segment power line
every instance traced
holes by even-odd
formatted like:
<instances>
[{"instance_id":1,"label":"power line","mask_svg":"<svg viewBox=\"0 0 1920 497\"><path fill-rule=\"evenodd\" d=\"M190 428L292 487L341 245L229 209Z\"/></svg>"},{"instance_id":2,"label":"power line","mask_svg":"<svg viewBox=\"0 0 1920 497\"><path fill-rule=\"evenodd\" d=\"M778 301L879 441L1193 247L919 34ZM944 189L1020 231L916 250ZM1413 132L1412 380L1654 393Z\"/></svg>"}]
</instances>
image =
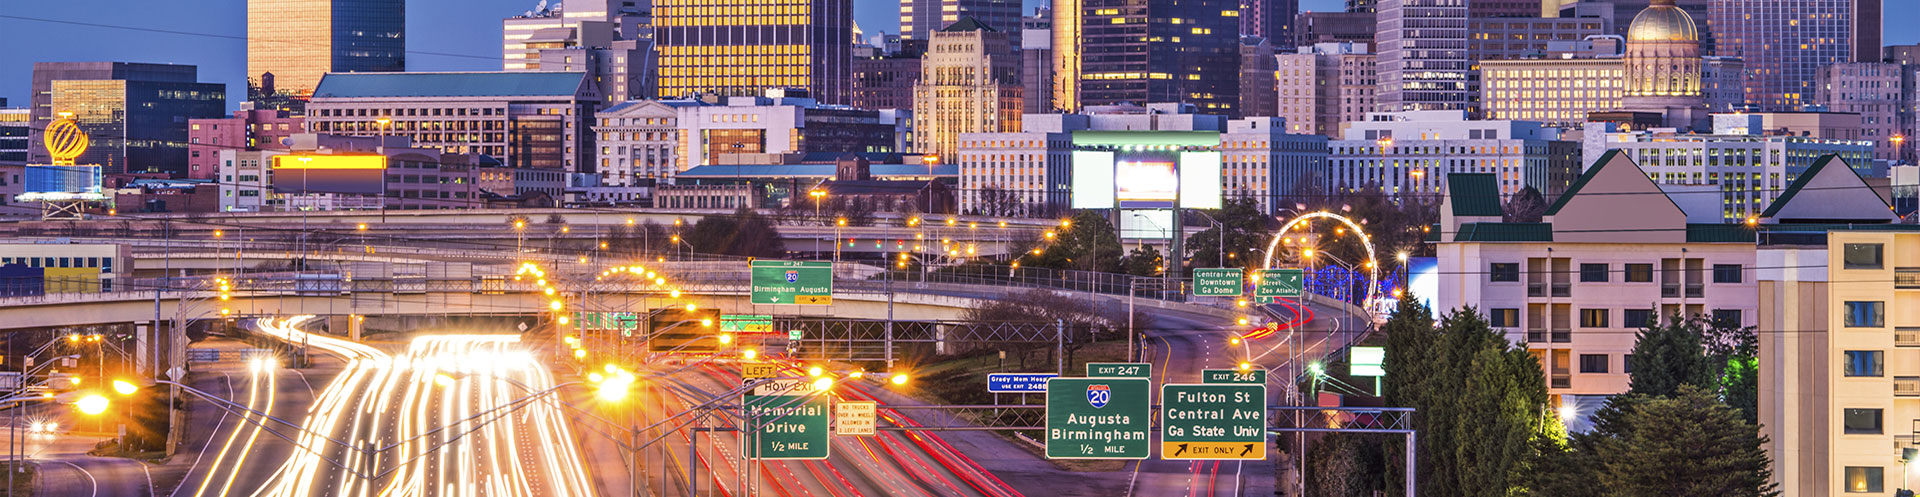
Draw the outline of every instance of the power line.
<instances>
[{"instance_id":1,"label":"power line","mask_svg":"<svg viewBox=\"0 0 1920 497\"><path fill-rule=\"evenodd\" d=\"M114 24L0 14L0 19L6 19L107 29L112 29L161 34L243 41L259 41L331 48L331 45L319 42L294 39L273 39L259 38L251 39L247 36L215 33L196 32ZM500 57L466 54L409 50L403 49L403 53L413 55L425 55L458 58L463 58L499 61Z\"/></svg>"}]
</instances>

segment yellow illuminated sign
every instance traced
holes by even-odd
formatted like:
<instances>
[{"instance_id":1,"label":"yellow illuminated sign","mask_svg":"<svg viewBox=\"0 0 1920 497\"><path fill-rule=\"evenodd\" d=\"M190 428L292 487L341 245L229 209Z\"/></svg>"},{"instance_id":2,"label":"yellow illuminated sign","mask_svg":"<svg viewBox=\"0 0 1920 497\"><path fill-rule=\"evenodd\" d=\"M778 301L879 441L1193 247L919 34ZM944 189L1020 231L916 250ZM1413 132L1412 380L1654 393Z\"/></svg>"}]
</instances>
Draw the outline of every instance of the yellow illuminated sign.
<instances>
[{"instance_id":1,"label":"yellow illuminated sign","mask_svg":"<svg viewBox=\"0 0 1920 497\"><path fill-rule=\"evenodd\" d=\"M387 157L380 155L281 155L273 157L273 169L373 169L382 170L387 168Z\"/></svg>"},{"instance_id":2,"label":"yellow illuminated sign","mask_svg":"<svg viewBox=\"0 0 1920 497\"><path fill-rule=\"evenodd\" d=\"M85 152L89 145L89 137L77 124L71 117L71 113L61 112L60 118L49 124L44 133L44 142L54 165L73 165L76 158Z\"/></svg>"}]
</instances>

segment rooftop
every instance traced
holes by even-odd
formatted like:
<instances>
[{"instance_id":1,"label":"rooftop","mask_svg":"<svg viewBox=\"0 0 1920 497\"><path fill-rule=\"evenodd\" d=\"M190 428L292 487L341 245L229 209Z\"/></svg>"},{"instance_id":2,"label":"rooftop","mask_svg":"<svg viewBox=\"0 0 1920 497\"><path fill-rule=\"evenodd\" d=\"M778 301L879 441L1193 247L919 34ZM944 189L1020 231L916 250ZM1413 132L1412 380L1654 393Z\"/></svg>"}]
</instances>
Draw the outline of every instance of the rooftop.
<instances>
[{"instance_id":1,"label":"rooftop","mask_svg":"<svg viewBox=\"0 0 1920 497\"><path fill-rule=\"evenodd\" d=\"M327 73L322 79L314 93L313 98L453 97L514 96L539 96L572 97L579 91L586 76L580 72L402 72L368 73Z\"/></svg>"}]
</instances>

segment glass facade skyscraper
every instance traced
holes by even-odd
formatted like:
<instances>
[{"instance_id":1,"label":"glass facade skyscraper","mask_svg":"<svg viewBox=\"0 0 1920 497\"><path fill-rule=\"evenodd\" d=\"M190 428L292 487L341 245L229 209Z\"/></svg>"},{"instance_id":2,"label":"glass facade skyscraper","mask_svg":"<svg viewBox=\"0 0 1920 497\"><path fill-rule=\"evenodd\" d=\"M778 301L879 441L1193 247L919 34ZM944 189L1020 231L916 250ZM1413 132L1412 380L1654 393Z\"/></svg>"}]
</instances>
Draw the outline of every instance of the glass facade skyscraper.
<instances>
[{"instance_id":1,"label":"glass facade skyscraper","mask_svg":"<svg viewBox=\"0 0 1920 497\"><path fill-rule=\"evenodd\" d=\"M1240 3L1236 0L1080 0L1079 37L1079 108L1128 103L1144 107L1150 103L1186 103L1195 105L1199 113L1239 116ZM1057 15L1055 29L1061 28Z\"/></svg>"},{"instance_id":2,"label":"glass facade skyscraper","mask_svg":"<svg viewBox=\"0 0 1920 497\"><path fill-rule=\"evenodd\" d=\"M1376 40L1378 47L1377 67L1379 78L1378 102L1380 111L1463 110L1470 106L1468 38L1468 5L1460 0L1379 0L1376 5Z\"/></svg>"},{"instance_id":3,"label":"glass facade skyscraper","mask_svg":"<svg viewBox=\"0 0 1920 497\"><path fill-rule=\"evenodd\" d=\"M275 93L304 96L311 94L324 74L330 72L396 72L405 70L405 0L248 0L247 72L249 80L259 84L263 74L271 73Z\"/></svg>"},{"instance_id":4,"label":"glass facade skyscraper","mask_svg":"<svg viewBox=\"0 0 1920 497\"><path fill-rule=\"evenodd\" d=\"M786 88L806 90L821 103L846 104L851 94L852 0L658 0L653 3L654 37L658 52L658 96L675 99L695 92L731 96L760 95L766 89Z\"/></svg>"},{"instance_id":5,"label":"glass facade skyscraper","mask_svg":"<svg viewBox=\"0 0 1920 497\"><path fill-rule=\"evenodd\" d=\"M1746 103L1760 110L1798 111L1804 106L1818 103L1820 71L1825 66L1849 62L1878 60L1880 37L1880 0L1713 0L1709 12L1709 20L1715 41L1715 55L1744 58L1747 72Z\"/></svg>"},{"instance_id":6,"label":"glass facade skyscraper","mask_svg":"<svg viewBox=\"0 0 1920 497\"><path fill-rule=\"evenodd\" d=\"M89 137L92 145L75 162L101 165L104 173L141 172L165 172L183 178L188 166L188 119L222 117L225 111L226 90L223 84L197 82L196 66L113 62L36 62L32 80L33 97L28 163L49 164L51 160L40 134L58 113L70 113Z\"/></svg>"}]
</instances>

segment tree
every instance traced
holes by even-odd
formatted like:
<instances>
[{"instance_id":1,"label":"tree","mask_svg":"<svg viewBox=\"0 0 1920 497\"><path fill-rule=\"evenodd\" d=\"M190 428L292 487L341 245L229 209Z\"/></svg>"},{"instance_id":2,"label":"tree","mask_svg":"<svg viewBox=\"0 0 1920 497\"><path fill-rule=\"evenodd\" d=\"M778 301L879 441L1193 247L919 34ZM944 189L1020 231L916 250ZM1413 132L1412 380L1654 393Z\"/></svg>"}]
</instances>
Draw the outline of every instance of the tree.
<instances>
[{"instance_id":1,"label":"tree","mask_svg":"<svg viewBox=\"0 0 1920 497\"><path fill-rule=\"evenodd\" d=\"M562 225L566 224L566 219L561 214L555 213L550 215L545 219L545 223L551 225Z\"/></svg>"},{"instance_id":2,"label":"tree","mask_svg":"<svg viewBox=\"0 0 1920 497\"><path fill-rule=\"evenodd\" d=\"M758 257L777 257L785 253L784 245L777 230L766 217L753 210L742 208L729 216L707 216L693 226L683 238L695 251L726 255Z\"/></svg>"},{"instance_id":3,"label":"tree","mask_svg":"<svg viewBox=\"0 0 1920 497\"><path fill-rule=\"evenodd\" d=\"M1722 403L1708 390L1686 384L1668 397L1647 400L1626 412L1623 421L1635 428L1615 442L1602 445L1606 461L1600 480L1611 496L1642 497L1685 495L1703 495L1753 497L1779 495L1771 482L1770 460L1762 448L1766 440L1759 435L1757 426L1743 420L1739 411Z\"/></svg>"},{"instance_id":4,"label":"tree","mask_svg":"<svg viewBox=\"0 0 1920 497\"><path fill-rule=\"evenodd\" d=\"M1557 427L1548 413L1548 396L1539 364L1525 349L1512 346L1472 308L1464 308L1443 316L1437 329L1426 308L1406 295L1382 332L1387 334L1385 393L1388 405L1416 408L1414 427L1421 435L1415 456L1421 470L1420 495L1450 497L1506 494L1526 488L1519 476L1537 461L1542 441L1553 437ZM1402 449L1387 447L1393 475L1401 474Z\"/></svg>"},{"instance_id":5,"label":"tree","mask_svg":"<svg viewBox=\"0 0 1920 497\"><path fill-rule=\"evenodd\" d=\"M1161 273L1164 262L1164 256L1156 248L1150 245L1144 245L1131 251L1121 261L1122 269L1128 274L1136 276L1154 276Z\"/></svg>"},{"instance_id":6,"label":"tree","mask_svg":"<svg viewBox=\"0 0 1920 497\"><path fill-rule=\"evenodd\" d=\"M1683 384L1713 389L1717 383L1717 370L1706 355L1702 345L1700 323L1694 320L1685 320L1662 325L1653 325L1638 332L1632 355L1633 365L1628 392L1651 397L1668 396L1677 392Z\"/></svg>"},{"instance_id":7,"label":"tree","mask_svg":"<svg viewBox=\"0 0 1920 497\"><path fill-rule=\"evenodd\" d=\"M1257 200L1244 197L1226 201L1221 209L1209 215L1220 224L1213 225L1190 236L1185 242L1186 257L1190 260L1187 269L1206 267L1247 267L1255 265L1259 259L1255 249L1265 249L1268 234L1272 229L1270 219L1259 211ZM1221 244L1223 226L1225 243Z\"/></svg>"},{"instance_id":8,"label":"tree","mask_svg":"<svg viewBox=\"0 0 1920 497\"><path fill-rule=\"evenodd\" d=\"M1536 223L1541 221L1549 207L1549 205L1539 191L1529 184L1524 187L1510 199L1503 209L1504 221L1511 223Z\"/></svg>"},{"instance_id":9,"label":"tree","mask_svg":"<svg viewBox=\"0 0 1920 497\"><path fill-rule=\"evenodd\" d=\"M1379 436L1349 433L1335 433L1328 435L1310 448L1309 467L1305 475L1307 491L1306 495L1314 497L1372 497L1374 491L1384 486L1385 458L1381 451L1383 444L1399 440L1385 441Z\"/></svg>"},{"instance_id":10,"label":"tree","mask_svg":"<svg viewBox=\"0 0 1920 497\"><path fill-rule=\"evenodd\" d=\"M1023 258L1025 266L1070 270L1113 272L1119 271L1122 249L1111 223L1097 211L1088 210L1076 213L1061 230L1054 231L1055 235L1050 242L1044 238L1036 243L1039 254L1028 252Z\"/></svg>"}]
</instances>

